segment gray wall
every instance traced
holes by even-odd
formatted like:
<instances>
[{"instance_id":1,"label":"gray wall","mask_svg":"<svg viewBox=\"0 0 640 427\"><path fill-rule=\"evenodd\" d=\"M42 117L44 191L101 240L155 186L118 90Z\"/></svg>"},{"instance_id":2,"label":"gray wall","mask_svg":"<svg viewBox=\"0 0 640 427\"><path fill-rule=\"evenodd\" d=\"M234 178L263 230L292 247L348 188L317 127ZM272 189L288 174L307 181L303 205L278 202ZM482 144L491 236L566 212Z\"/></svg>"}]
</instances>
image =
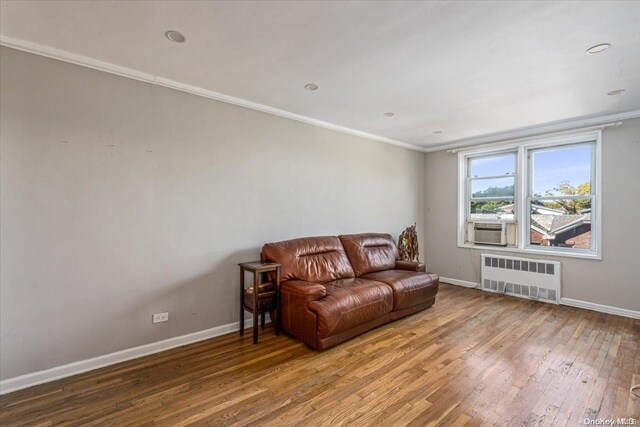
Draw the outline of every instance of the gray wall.
<instances>
[{"instance_id":1,"label":"gray wall","mask_svg":"<svg viewBox=\"0 0 640 427\"><path fill-rule=\"evenodd\" d=\"M424 154L348 135L160 87L5 48L1 52L1 298L1 379L7 378L237 321L237 263L257 258L262 243L304 236L374 231L397 233L417 221L420 235L424 236ZM170 311L170 322L151 325L151 313Z\"/></svg>"},{"instance_id":2,"label":"gray wall","mask_svg":"<svg viewBox=\"0 0 640 427\"><path fill-rule=\"evenodd\" d=\"M623 126L607 128L603 131L602 178L602 216L603 220L602 241L602 260L592 260L524 254L520 256L536 258L554 259L562 262L562 297L640 311L640 191L640 119L624 121ZM492 251L457 247L456 239L457 225L457 155L441 151L427 154L425 162L426 196L426 258L429 269L449 278L477 282L476 268L479 274L480 254Z\"/></svg>"}]
</instances>

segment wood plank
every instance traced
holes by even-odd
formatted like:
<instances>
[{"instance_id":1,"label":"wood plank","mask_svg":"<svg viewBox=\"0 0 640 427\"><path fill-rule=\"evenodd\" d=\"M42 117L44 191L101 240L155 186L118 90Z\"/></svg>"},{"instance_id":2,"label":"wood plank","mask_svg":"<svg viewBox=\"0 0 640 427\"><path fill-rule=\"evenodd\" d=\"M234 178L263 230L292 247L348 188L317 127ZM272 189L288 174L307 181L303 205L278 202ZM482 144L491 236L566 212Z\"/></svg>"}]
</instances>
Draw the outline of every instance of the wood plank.
<instances>
[{"instance_id":1,"label":"wood plank","mask_svg":"<svg viewBox=\"0 0 640 427\"><path fill-rule=\"evenodd\" d=\"M288 336L274 336L268 328L257 345L252 345L250 336L240 337L235 333L5 395L0 397L0 426L8 425L217 425L436 425L440 426L513 425L578 425L586 418L640 417L640 399L630 396L629 385L640 378L640 321L573 308L502 296L443 284L434 307L384 326L324 352L315 352Z\"/></svg>"}]
</instances>

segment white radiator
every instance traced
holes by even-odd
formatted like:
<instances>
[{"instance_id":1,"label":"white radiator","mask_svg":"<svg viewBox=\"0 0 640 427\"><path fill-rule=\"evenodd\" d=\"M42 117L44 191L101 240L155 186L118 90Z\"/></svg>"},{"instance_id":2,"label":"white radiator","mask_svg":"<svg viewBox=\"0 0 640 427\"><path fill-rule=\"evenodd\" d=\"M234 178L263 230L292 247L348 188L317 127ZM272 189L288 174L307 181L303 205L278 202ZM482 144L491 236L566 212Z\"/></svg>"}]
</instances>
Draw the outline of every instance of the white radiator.
<instances>
[{"instance_id":1,"label":"white radiator","mask_svg":"<svg viewBox=\"0 0 640 427\"><path fill-rule=\"evenodd\" d=\"M559 304L560 295L561 263L556 261L529 259L489 254L481 254L481 261L481 286L483 290Z\"/></svg>"}]
</instances>

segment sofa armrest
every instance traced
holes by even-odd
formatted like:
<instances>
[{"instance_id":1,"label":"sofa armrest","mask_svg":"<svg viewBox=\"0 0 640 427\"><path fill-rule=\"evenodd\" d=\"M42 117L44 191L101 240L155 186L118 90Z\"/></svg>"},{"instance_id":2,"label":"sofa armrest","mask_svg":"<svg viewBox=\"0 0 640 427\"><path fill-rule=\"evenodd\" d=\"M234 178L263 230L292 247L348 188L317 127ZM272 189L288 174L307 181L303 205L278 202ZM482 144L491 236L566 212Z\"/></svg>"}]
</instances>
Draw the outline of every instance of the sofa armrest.
<instances>
[{"instance_id":1,"label":"sofa armrest","mask_svg":"<svg viewBox=\"0 0 640 427\"><path fill-rule=\"evenodd\" d=\"M309 304L313 301L320 300L326 296L326 288L322 284L296 280L289 280L282 283L280 289L281 293L280 296L281 324L282 328L285 332L294 336L301 340L314 349L318 349L317 338L317 319L316 314L309 310Z\"/></svg>"},{"instance_id":2,"label":"sofa armrest","mask_svg":"<svg viewBox=\"0 0 640 427\"><path fill-rule=\"evenodd\" d=\"M395 265L395 269L400 270L406 270L420 272L426 272L426 268L424 263L419 262L407 261L397 260Z\"/></svg>"},{"instance_id":3,"label":"sofa armrest","mask_svg":"<svg viewBox=\"0 0 640 427\"><path fill-rule=\"evenodd\" d=\"M309 302L321 299L326 296L326 288L321 284L297 280L290 280L282 283L280 290L282 293L286 293L292 296L304 299L307 302Z\"/></svg>"}]
</instances>

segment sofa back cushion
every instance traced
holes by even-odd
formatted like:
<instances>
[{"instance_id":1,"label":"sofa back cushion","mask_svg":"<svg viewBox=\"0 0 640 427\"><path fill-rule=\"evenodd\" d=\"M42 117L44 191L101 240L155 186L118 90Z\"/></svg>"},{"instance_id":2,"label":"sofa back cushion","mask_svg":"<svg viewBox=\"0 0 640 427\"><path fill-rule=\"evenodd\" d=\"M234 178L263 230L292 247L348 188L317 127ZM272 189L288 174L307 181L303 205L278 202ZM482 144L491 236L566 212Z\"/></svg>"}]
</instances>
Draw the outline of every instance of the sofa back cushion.
<instances>
[{"instance_id":1,"label":"sofa back cushion","mask_svg":"<svg viewBox=\"0 0 640 427\"><path fill-rule=\"evenodd\" d=\"M398 257L398 250L392 237L388 234L364 233L366 234L341 235L339 238L345 250L355 274L358 277L373 272L392 269L395 267L395 262Z\"/></svg>"},{"instance_id":2,"label":"sofa back cushion","mask_svg":"<svg viewBox=\"0 0 640 427\"><path fill-rule=\"evenodd\" d=\"M282 264L281 273L281 280L300 280L321 283L344 278L354 277L354 272L340 240L336 237L327 236L325 237L308 237L273 243L268 243L263 246L262 255L264 260Z\"/></svg>"}]
</instances>

